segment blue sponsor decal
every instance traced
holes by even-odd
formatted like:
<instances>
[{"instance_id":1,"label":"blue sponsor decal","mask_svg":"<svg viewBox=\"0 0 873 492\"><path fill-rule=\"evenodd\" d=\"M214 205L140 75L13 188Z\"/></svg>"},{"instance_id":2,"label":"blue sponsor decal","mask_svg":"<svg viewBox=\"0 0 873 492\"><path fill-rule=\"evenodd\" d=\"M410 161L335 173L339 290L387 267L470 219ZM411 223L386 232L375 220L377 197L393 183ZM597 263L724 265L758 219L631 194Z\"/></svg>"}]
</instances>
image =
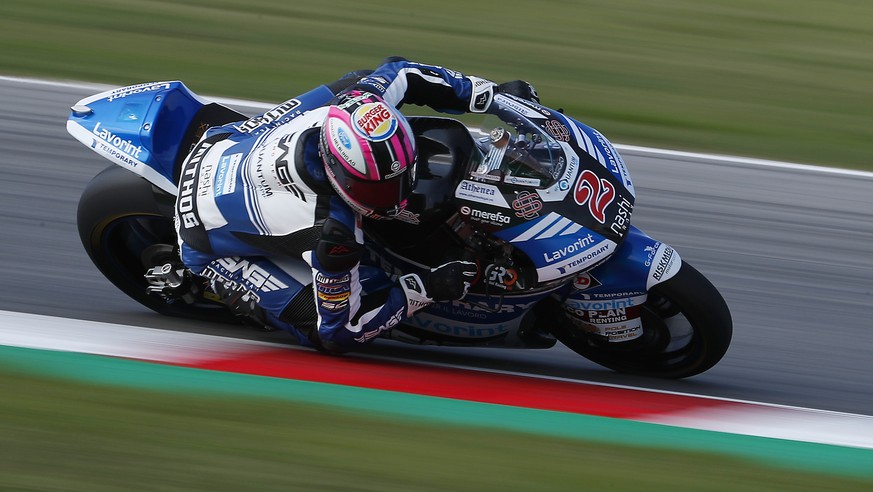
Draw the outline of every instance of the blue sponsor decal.
<instances>
[{"instance_id":1,"label":"blue sponsor decal","mask_svg":"<svg viewBox=\"0 0 873 492\"><path fill-rule=\"evenodd\" d=\"M343 146L347 149L351 149L351 141L344 129L340 127L337 131L337 136Z\"/></svg>"},{"instance_id":2,"label":"blue sponsor decal","mask_svg":"<svg viewBox=\"0 0 873 492\"><path fill-rule=\"evenodd\" d=\"M570 219L552 211L546 216L519 226L499 231L495 235L511 243L526 253L538 268L550 265L557 265L590 249L600 245L605 238L601 235L584 227Z\"/></svg>"}]
</instances>

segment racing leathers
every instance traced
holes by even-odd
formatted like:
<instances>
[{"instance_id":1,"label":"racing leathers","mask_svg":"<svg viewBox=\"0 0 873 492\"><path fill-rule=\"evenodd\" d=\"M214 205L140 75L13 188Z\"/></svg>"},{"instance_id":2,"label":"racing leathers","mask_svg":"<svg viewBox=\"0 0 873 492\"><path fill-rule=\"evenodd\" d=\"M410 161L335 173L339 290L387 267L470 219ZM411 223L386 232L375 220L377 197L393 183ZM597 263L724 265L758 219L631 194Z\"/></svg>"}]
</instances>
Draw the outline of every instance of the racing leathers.
<instances>
[{"instance_id":1,"label":"racing leathers","mask_svg":"<svg viewBox=\"0 0 873 492\"><path fill-rule=\"evenodd\" d=\"M364 295L361 279L368 267L360 265L363 252L362 218L332 190L318 148L318 134L338 87L321 86L250 119L209 129L191 151L182 166L176 209L176 223L182 260L193 273L209 279L213 290L234 310L249 317L260 317L264 325L284 329L297 336L299 343L333 351L346 351L371 340L434 301L427 288L427 279L415 274L402 275L392 287ZM367 76L351 78L350 87L379 95L397 108L407 103L427 106L445 113L484 112L490 105L496 85L489 81L436 66L391 58ZM394 219L415 222L416 217L408 210Z\"/></svg>"}]
</instances>

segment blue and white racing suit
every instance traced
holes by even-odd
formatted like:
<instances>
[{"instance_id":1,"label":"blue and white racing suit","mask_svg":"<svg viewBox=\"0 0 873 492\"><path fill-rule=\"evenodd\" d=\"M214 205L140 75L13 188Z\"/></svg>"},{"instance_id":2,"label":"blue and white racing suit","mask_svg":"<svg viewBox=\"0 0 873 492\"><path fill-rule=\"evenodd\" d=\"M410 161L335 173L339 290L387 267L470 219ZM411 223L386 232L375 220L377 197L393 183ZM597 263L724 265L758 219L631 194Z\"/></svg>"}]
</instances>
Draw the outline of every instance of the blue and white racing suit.
<instances>
[{"instance_id":1,"label":"blue and white racing suit","mask_svg":"<svg viewBox=\"0 0 873 492\"><path fill-rule=\"evenodd\" d=\"M254 302L265 311L266 324L291 331L301 343L343 352L369 341L432 302L426 295L418 275L403 276L392 288L364 296L360 282L363 239L361 219L333 190L327 180L318 150L318 131L326 116L328 102L336 95L332 89L322 86L247 120L209 129L185 160L181 171L176 220L182 260L193 273L209 278L214 289L226 299L252 307ZM492 82L435 66L410 62L402 59L391 59L351 86L381 95L387 103L399 108L404 103L428 106L446 113L481 112L489 107L496 86Z\"/></svg>"}]
</instances>

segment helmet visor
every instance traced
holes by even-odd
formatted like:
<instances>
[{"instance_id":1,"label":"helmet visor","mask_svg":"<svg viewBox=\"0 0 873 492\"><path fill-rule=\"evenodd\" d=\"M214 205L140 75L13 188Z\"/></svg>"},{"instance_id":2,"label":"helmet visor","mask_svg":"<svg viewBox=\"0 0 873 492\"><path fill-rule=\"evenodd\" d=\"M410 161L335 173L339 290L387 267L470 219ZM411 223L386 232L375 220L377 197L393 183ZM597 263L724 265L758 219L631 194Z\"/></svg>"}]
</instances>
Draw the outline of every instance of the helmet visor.
<instances>
[{"instance_id":1,"label":"helmet visor","mask_svg":"<svg viewBox=\"0 0 873 492\"><path fill-rule=\"evenodd\" d=\"M336 176L338 183L341 187L343 192L348 198L366 209L374 210L378 213L383 213L395 209L408 197L412 190L412 186L409 169L406 169L397 176L385 181L372 181L360 180L350 176L342 177Z\"/></svg>"}]
</instances>

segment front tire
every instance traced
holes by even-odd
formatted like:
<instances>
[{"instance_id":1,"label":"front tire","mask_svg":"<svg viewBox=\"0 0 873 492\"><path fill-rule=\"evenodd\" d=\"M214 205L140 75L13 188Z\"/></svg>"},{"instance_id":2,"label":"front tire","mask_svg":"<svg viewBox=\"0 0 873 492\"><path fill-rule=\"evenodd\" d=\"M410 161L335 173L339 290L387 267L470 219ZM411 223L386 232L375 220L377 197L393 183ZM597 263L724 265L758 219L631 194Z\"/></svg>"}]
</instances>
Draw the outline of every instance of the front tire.
<instances>
[{"instance_id":1,"label":"front tire","mask_svg":"<svg viewBox=\"0 0 873 492\"><path fill-rule=\"evenodd\" d=\"M729 309L720 293L706 278L689 264L684 262L674 277L652 288L642 310L643 335L637 339L625 342L608 342L573 325L566 318L549 326L553 335L573 351L598 364L619 372L662 378L684 378L699 374L711 368L721 360L729 347L732 337L732 321Z\"/></svg>"},{"instance_id":2,"label":"front tire","mask_svg":"<svg viewBox=\"0 0 873 492\"><path fill-rule=\"evenodd\" d=\"M106 278L131 298L152 310L164 315L220 322L235 322L234 318L221 303L200 297L192 304L181 301L168 302L159 295L146 292L148 284L144 275L149 268L170 261L180 261L173 251L177 241L173 221L175 197L155 187L143 178L118 166L111 166L95 176L86 188L79 202L77 214L77 224L82 244L92 261Z\"/></svg>"}]
</instances>

